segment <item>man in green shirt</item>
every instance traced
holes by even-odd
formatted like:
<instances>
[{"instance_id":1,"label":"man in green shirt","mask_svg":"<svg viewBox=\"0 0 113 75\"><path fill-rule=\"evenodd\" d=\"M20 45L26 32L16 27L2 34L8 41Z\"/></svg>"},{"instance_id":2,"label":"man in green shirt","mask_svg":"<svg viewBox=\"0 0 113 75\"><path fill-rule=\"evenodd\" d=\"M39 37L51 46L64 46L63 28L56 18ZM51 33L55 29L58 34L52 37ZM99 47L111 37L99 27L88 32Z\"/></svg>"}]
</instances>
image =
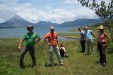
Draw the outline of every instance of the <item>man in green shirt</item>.
<instances>
[{"instance_id":1,"label":"man in green shirt","mask_svg":"<svg viewBox=\"0 0 113 75\"><path fill-rule=\"evenodd\" d=\"M30 25L30 26L27 27L28 32L23 38L20 42L19 46L18 47L20 50L21 48L21 47L24 41L25 41L25 45L22 49L20 56L20 68L24 68L25 67L23 63L23 60L26 53L28 50L30 53L30 55L32 59L32 67L36 66L36 60L34 50L35 50L34 45L41 40L39 35L35 32L33 32L34 27Z\"/></svg>"}]
</instances>

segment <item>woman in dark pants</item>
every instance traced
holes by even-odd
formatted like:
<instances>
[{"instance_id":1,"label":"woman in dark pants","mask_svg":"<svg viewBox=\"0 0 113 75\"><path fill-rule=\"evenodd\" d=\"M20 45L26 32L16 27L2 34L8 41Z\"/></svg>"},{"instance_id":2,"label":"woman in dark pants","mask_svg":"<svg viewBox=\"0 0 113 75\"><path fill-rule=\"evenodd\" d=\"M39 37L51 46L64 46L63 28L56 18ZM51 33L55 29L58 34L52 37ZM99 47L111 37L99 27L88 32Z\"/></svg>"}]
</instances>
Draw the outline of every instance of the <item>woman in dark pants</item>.
<instances>
[{"instance_id":1,"label":"woman in dark pants","mask_svg":"<svg viewBox=\"0 0 113 75\"><path fill-rule=\"evenodd\" d=\"M97 28L99 29L98 37L97 42L98 40L97 45L99 52L100 58L100 62L103 66L104 68L106 64L106 45L107 43L110 39L108 35L107 35L105 31L104 33L104 29L103 25L101 25Z\"/></svg>"}]
</instances>

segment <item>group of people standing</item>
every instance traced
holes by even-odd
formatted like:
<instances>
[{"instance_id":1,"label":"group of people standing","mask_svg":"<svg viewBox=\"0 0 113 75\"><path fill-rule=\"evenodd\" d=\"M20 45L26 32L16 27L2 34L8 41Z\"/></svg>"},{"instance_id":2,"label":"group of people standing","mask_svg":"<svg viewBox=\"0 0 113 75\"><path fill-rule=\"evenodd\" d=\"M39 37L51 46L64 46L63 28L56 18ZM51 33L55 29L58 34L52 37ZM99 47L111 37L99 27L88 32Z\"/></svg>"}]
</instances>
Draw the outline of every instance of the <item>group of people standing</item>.
<instances>
[{"instance_id":1,"label":"group of people standing","mask_svg":"<svg viewBox=\"0 0 113 75\"><path fill-rule=\"evenodd\" d=\"M87 54L90 54L90 49L92 52L92 56L94 52L94 39L93 41L95 34L92 30L87 29L89 28L88 27L84 27L84 31L79 28L78 29L80 32L80 42L82 49L83 54L85 51L85 42L87 46Z\"/></svg>"},{"instance_id":2,"label":"group of people standing","mask_svg":"<svg viewBox=\"0 0 113 75\"><path fill-rule=\"evenodd\" d=\"M24 68L25 66L23 62L24 57L27 51L31 52L30 53L30 55L32 59L32 67L35 67L36 65L36 59L34 51L35 51L34 45L40 41L41 39L39 35L40 34L34 33L36 32L33 32L34 27L30 25L30 26L27 27L28 33L26 34L25 35L21 41L20 42L19 46L18 47L21 51L20 58L20 68ZM46 34L45 35L43 40L45 41L45 42L49 47L50 63L49 67L50 66L54 66L53 53L54 51L58 59L59 65L63 66L63 62L61 58L60 51L58 45L58 36L57 32L54 32L54 27L52 26L50 26L50 32L49 32ZM21 49L21 47L24 41L25 41L25 46Z\"/></svg>"},{"instance_id":3,"label":"group of people standing","mask_svg":"<svg viewBox=\"0 0 113 75\"><path fill-rule=\"evenodd\" d=\"M99 52L100 60L100 62L99 60L100 64L102 64L104 68L106 64L106 54L105 50L106 52L107 43L109 42L110 38L109 37L104 30L103 24L102 26L101 24L98 28L99 31L97 35L97 48ZM94 53L94 38L96 34L91 30L88 29L88 27L84 27L84 31L82 30L80 29L82 28L78 28L78 29L80 32L80 42L83 54L85 51L85 43L86 45L87 53L88 55L91 54L93 55Z\"/></svg>"},{"instance_id":4,"label":"group of people standing","mask_svg":"<svg viewBox=\"0 0 113 75\"><path fill-rule=\"evenodd\" d=\"M34 45L40 41L41 39L39 35L40 34L38 34L35 32L33 32L34 26L31 26L31 25L27 27L28 33L25 34L23 38L20 42L19 46L17 47L21 50L20 57L20 68L24 68L25 67L23 62L24 58L25 55L28 50L30 53L30 55L32 59L32 67L36 66L36 62L35 51ZM61 58L62 57L68 57L68 53L67 55L64 45L65 44L61 44L60 49L58 46L58 36L57 32L54 31L54 27L52 26L50 26L50 33L49 31L46 35L45 33L44 39L43 39L45 43L49 46L49 52L50 62L50 66L54 66L53 53L54 51L58 59L59 65L63 66L63 62ZM85 26L84 31L79 28L78 29L80 32L80 42L82 49L83 54L85 51L85 42L87 45L87 54L90 54L90 47L92 51L92 54L94 54L94 43L93 38L95 34L93 31L88 29L88 27L86 27ZM104 67L106 64L106 56L105 52L106 46L107 41L106 38L109 40L110 39L106 33L104 32L104 28L102 25L98 27L99 31L97 41L97 45L100 55L100 63L103 64ZM21 48L21 47L24 42L25 40L25 44L23 48Z\"/></svg>"}]
</instances>

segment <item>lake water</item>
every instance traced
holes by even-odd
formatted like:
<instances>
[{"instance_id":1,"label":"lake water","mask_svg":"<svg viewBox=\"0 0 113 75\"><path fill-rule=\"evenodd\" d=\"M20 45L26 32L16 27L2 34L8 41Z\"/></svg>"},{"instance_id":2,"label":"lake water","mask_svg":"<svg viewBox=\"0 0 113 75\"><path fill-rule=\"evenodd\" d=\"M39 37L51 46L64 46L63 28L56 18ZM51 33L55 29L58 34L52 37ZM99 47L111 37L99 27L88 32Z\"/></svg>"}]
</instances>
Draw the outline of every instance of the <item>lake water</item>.
<instances>
[{"instance_id":1,"label":"lake water","mask_svg":"<svg viewBox=\"0 0 113 75\"><path fill-rule=\"evenodd\" d=\"M27 32L26 27L21 27L17 28L6 28L0 29L0 38L22 38L28 31ZM42 39L43 37L46 33L50 31L49 28L50 27L35 27L34 29L34 33L35 32L39 34ZM61 33L61 32L66 33L71 33L69 30L77 27L54 27L56 32ZM59 35L59 39L62 40L66 39L67 38L60 37Z\"/></svg>"}]
</instances>

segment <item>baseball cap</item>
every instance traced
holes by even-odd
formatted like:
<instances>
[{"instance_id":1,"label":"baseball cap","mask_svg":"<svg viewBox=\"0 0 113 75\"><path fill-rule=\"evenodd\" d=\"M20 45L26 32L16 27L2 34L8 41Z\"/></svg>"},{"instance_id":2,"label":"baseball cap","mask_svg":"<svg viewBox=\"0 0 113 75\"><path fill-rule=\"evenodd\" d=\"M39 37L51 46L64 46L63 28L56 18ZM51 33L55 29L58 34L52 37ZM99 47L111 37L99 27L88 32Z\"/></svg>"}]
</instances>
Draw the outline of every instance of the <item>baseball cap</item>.
<instances>
[{"instance_id":1,"label":"baseball cap","mask_svg":"<svg viewBox=\"0 0 113 75\"><path fill-rule=\"evenodd\" d=\"M50 26L51 31L53 29L55 28L52 26Z\"/></svg>"}]
</instances>

